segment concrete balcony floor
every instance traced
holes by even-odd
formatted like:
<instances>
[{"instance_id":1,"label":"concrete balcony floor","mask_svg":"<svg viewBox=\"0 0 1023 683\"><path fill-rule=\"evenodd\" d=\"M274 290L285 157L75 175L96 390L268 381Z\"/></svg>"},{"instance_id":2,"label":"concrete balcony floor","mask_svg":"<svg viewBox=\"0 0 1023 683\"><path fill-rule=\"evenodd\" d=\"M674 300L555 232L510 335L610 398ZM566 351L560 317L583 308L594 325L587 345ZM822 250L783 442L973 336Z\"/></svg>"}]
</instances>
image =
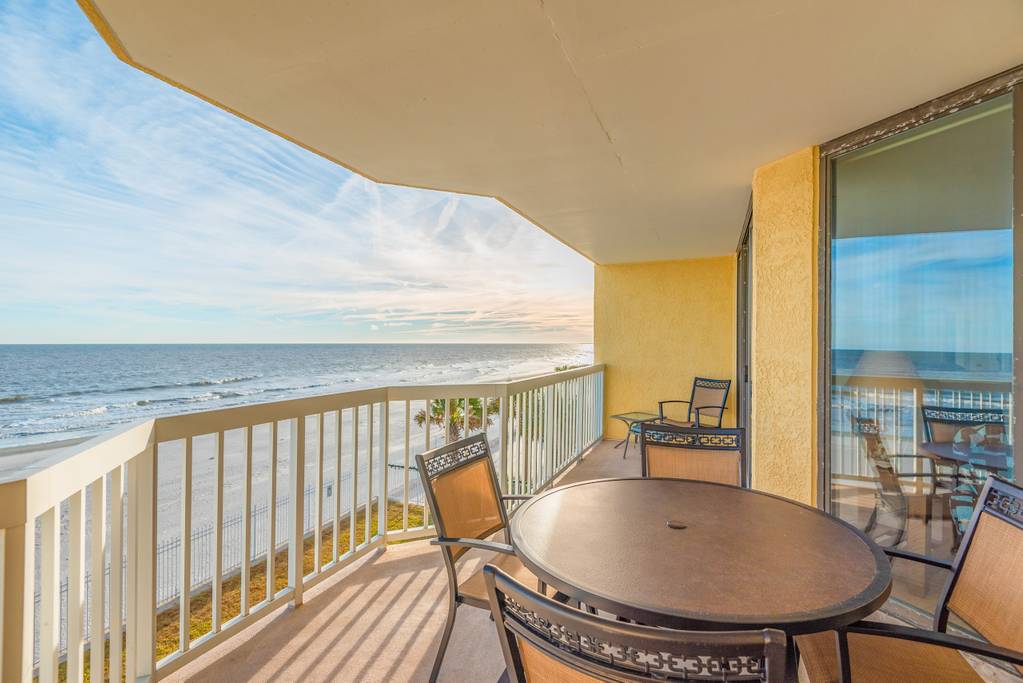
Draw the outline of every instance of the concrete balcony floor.
<instances>
[{"instance_id":1,"label":"concrete balcony floor","mask_svg":"<svg viewBox=\"0 0 1023 683\"><path fill-rule=\"evenodd\" d=\"M303 607L283 609L171 675L168 680L213 681L220 683L243 681L427 681L446 615L446 577L439 550L424 540L389 546L306 592ZM459 610L441 677L441 681L497 681L505 668L493 624L485 611L463 605ZM562 476L561 483L620 476L640 476L639 450L630 445L627 460L610 440L595 445L574 468ZM487 559L485 554L462 561L461 570L467 575Z\"/></svg>"}]
</instances>

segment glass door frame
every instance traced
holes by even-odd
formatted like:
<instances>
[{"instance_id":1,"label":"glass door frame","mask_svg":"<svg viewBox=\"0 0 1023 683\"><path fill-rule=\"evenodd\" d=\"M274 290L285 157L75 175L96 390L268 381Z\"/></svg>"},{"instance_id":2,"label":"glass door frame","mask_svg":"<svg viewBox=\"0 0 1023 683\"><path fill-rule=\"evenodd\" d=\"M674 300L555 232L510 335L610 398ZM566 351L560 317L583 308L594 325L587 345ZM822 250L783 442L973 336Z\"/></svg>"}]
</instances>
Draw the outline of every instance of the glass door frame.
<instances>
[{"instance_id":1,"label":"glass door frame","mask_svg":"<svg viewBox=\"0 0 1023 683\"><path fill-rule=\"evenodd\" d=\"M911 129L973 105L1011 93L1013 98L1013 207L1012 211L1013 251L1013 373L1012 394L1014 406L1023 406L1023 65L1014 68L942 96L820 145L819 152L818 285L817 462L817 506L826 511L831 507L831 322L831 262L832 208L834 204L834 184L831 171L833 159L840 155ZM1012 443L1022 443L1023 427L1015 414L1011 428ZM1017 483L1023 484L1023 468L1015 467Z\"/></svg>"},{"instance_id":2,"label":"glass door frame","mask_svg":"<svg viewBox=\"0 0 1023 683\"><path fill-rule=\"evenodd\" d=\"M751 390L750 359L751 301L752 247L752 197L751 195L736 253L736 367L735 371L736 385L736 404L737 426L743 430L743 485L749 487L751 482L751 461L749 431L753 406Z\"/></svg>"}]
</instances>

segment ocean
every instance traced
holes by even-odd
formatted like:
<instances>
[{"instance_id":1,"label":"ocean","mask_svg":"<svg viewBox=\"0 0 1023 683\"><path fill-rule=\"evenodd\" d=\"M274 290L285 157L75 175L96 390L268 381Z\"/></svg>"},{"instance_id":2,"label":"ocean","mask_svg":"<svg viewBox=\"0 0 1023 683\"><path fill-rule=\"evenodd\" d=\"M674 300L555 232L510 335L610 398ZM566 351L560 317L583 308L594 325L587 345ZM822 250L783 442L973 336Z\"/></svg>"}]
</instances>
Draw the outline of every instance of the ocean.
<instances>
[{"instance_id":1,"label":"ocean","mask_svg":"<svg viewBox=\"0 0 1023 683\"><path fill-rule=\"evenodd\" d=\"M558 366L592 363L592 344L198 344L194 345L0 345L0 448L31 445L99 434L117 425L151 417L402 383L424 384L498 381L551 372Z\"/></svg>"}]
</instances>

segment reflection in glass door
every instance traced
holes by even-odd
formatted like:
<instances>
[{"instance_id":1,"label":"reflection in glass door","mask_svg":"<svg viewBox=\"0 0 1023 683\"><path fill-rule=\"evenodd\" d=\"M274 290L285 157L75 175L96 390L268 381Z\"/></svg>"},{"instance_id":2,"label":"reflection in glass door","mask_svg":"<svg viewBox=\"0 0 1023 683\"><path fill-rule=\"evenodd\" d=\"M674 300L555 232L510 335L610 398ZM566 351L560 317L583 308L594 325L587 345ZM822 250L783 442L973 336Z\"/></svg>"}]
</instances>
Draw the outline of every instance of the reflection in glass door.
<instances>
[{"instance_id":1,"label":"reflection in glass door","mask_svg":"<svg viewBox=\"0 0 1023 683\"><path fill-rule=\"evenodd\" d=\"M857 526L882 545L947 559L954 554L986 476L1017 477L1011 434L1013 411L1013 118L1011 93L830 159L830 331L829 496L831 511ZM946 576L940 571L897 562L894 596L924 612L931 609Z\"/></svg>"}]
</instances>

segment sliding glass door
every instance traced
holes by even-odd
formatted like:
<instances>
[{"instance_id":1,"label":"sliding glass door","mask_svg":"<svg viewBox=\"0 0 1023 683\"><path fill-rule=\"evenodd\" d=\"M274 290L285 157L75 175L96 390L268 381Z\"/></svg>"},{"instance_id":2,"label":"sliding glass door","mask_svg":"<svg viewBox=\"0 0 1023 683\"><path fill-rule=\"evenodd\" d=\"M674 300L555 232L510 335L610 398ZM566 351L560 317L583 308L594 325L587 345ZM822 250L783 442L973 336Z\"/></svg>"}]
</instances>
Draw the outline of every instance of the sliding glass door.
<instances>
[{"instance_id":1,"label":"sliding glass door","mask_svg":"<svg viewBox=\"0 0 1023 683\"><path fill-rule=\"evenodd\" d=\"M880 544L947 559L954 555L980 488L988 475L1018 478L1013 449L1014 273L1020 269L1014 262L1013 96L1011 92L828 158L828 245L829 407L826 419L825 469L829 510L866 532ZM894 596L923 619L946 579L943 572L897 562Z\"/></svg>"}]
</instances>

